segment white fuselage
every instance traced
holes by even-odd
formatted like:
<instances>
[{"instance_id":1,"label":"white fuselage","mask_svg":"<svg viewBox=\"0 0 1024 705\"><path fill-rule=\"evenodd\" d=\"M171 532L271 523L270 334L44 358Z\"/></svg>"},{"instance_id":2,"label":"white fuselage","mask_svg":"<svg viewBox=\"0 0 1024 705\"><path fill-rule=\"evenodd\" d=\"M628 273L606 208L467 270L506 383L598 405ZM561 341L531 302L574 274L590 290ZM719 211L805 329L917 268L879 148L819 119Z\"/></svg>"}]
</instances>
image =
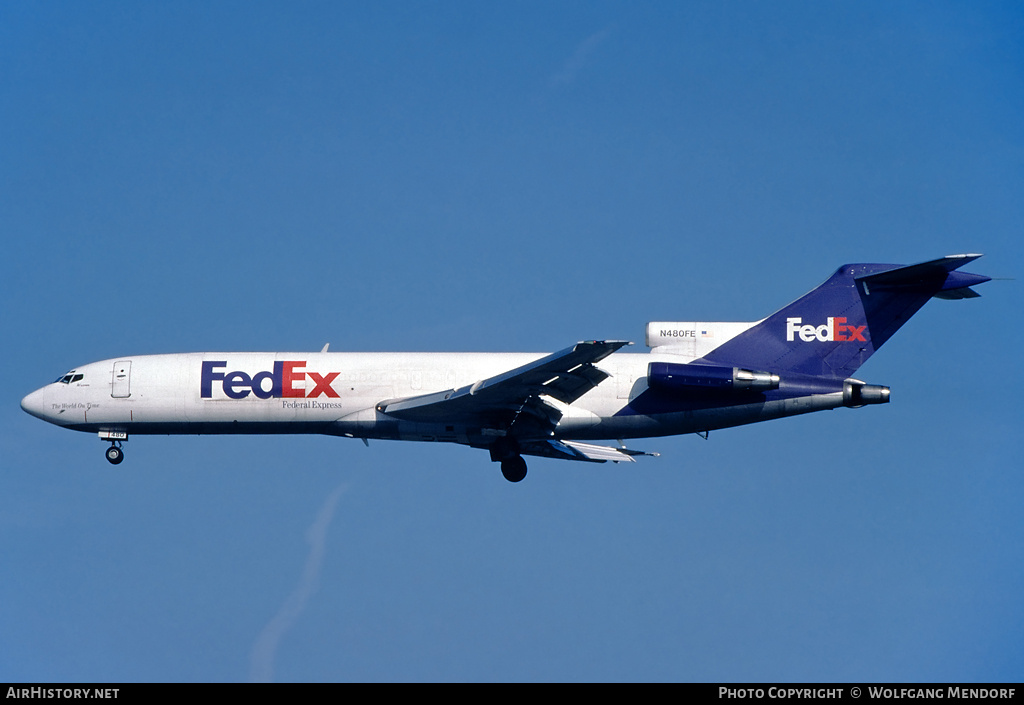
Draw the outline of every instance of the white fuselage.
<instances>
[{"instance_id":1,"label":"white fuselage","mask_svg":"<svg viewBox=\"0 0 1024 705\"><path fill-rule=\"evenodd\" d=\"M315 433L364 438L452 442L485 447L498 432L485 422L429 423L396 420L376 410L380 402L462 387L543 358L539 353L189 353L127 357L92 363L75 369L73 373L28 395L21 404L29 413L60 426L99 434L105 438L136 434ZM615 353L599 363L611 376L564 409L553 436L565 439L619 439L704 431L843 405L841 393L818 394L816 399L764 401L704 409L627 410L630 402L646 391L648 363L661 360L680 361L678 355Z\"/></svg>"}]
</instances>

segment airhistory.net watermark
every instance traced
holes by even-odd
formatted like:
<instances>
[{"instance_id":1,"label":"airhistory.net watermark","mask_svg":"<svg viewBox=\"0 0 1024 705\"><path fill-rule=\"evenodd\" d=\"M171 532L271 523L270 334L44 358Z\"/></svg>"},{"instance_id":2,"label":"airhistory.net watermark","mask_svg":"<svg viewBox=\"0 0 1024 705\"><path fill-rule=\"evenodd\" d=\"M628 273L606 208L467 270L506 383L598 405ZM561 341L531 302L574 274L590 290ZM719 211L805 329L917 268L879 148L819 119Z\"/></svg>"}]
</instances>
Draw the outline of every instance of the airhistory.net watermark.
<instances>
[{"instance_id":1,"label":"airhistory.net watermark","mask_svg":"<svg viewBox=\"0 0 1024 705\"><path fill-rule=\"evenodd\" d=\"M114 699L118 697L119 688L65 688L43 687L11 687L6 688L6 698L30 699Z\"/></svg>"}]
</instances>

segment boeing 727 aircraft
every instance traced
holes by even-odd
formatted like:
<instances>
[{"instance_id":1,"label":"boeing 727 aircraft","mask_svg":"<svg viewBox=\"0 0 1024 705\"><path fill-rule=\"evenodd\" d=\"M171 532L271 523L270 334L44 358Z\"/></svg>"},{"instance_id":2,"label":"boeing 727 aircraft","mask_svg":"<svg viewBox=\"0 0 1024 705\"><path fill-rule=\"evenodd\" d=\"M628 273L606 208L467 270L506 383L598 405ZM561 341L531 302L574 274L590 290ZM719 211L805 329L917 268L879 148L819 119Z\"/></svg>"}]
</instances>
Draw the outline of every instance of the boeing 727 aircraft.
<instances>
[{"instance_id":1,"label":"boeing 727 aircraft","mask_svg":"<svg viewBox=\"0 0 1024 705\"><path fill-rule=\"evenodd\" d=\"M522 481L528 471L523 455L595 462L635 462L635 457L656 454L625 448L624 439L698 433L829 409L888 403L890 388L854 379L855 371L931 298L958 299L978 297L972 287L991 278L956 270L981 256L964 254L911 265L844 264L823 284L769 317L757 322L651 322L647 327L648 353L625 353L626 341L590 339L551 354L509 353L331 353L325 348L319 353L193 353L121 357L78 367L21 400L25 412L59 426L95 434L110 443L105 456L113 465L123 461L122 443L135 434L324 434L356 438L448 442L487 450L510 482Z\"/></svg>"}]
</instances>

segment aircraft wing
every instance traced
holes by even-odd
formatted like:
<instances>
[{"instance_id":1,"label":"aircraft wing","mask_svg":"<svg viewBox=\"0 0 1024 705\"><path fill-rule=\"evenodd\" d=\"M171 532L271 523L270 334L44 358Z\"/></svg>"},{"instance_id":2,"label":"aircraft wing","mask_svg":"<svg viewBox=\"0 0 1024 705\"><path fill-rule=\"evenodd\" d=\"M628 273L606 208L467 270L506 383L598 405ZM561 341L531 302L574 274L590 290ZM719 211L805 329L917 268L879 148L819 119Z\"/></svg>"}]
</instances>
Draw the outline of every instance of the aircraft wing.
<instances>
[{"instance_id":1,"label":"aircraft wing","mask_svg":"<svg viewBox=\"0 0 1024 705\"><path fill-rule=\"evenodd\" d=\"M611 375L593 364L631 343L627 341L584 341L523 366L463 387L429 394L384 401L377 405L377 411L404 420L430 422L445 421L484 424L490 423L507 427L516 426L525 432L535 422L549 430L562 416L555 406L544 401L543 397L549 397L565 404L571 404Z\"/></svg>"},{"instance_id":2,"label":"aircraft wing","mask_svg":"<svg viewBox=\"0 0 1024 705\"><path fill-rule=\"evenodd\" d=\"M520 450L522 454L562 459L603 463L607 461L616 462L635 462L634 455L659 456L655 453L633 450L622 447L605 446L566 440L545 439L524 442L520 442Z\"/></svg>"}]
</instances>

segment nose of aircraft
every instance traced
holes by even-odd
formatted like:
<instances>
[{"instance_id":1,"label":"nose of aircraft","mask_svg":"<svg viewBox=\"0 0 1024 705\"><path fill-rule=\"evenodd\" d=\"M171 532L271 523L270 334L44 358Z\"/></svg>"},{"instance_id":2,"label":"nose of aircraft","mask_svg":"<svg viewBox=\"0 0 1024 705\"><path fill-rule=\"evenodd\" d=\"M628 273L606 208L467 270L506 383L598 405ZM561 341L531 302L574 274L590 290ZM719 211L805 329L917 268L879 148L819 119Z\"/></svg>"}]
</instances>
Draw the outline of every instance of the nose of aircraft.
<instances>
[{"instance_id":1,"label":"nose of aircraft","mask_svg":"<svg viewBox=\"0 0 1024 705\"><path fill-rule=\"evenodd\" d=\"M45 394L46 388L41 388L25 396L21 401L21 408L26 412L38 418L45 420L49 420L46 413Z\"/></svg>"}]
</instances>

